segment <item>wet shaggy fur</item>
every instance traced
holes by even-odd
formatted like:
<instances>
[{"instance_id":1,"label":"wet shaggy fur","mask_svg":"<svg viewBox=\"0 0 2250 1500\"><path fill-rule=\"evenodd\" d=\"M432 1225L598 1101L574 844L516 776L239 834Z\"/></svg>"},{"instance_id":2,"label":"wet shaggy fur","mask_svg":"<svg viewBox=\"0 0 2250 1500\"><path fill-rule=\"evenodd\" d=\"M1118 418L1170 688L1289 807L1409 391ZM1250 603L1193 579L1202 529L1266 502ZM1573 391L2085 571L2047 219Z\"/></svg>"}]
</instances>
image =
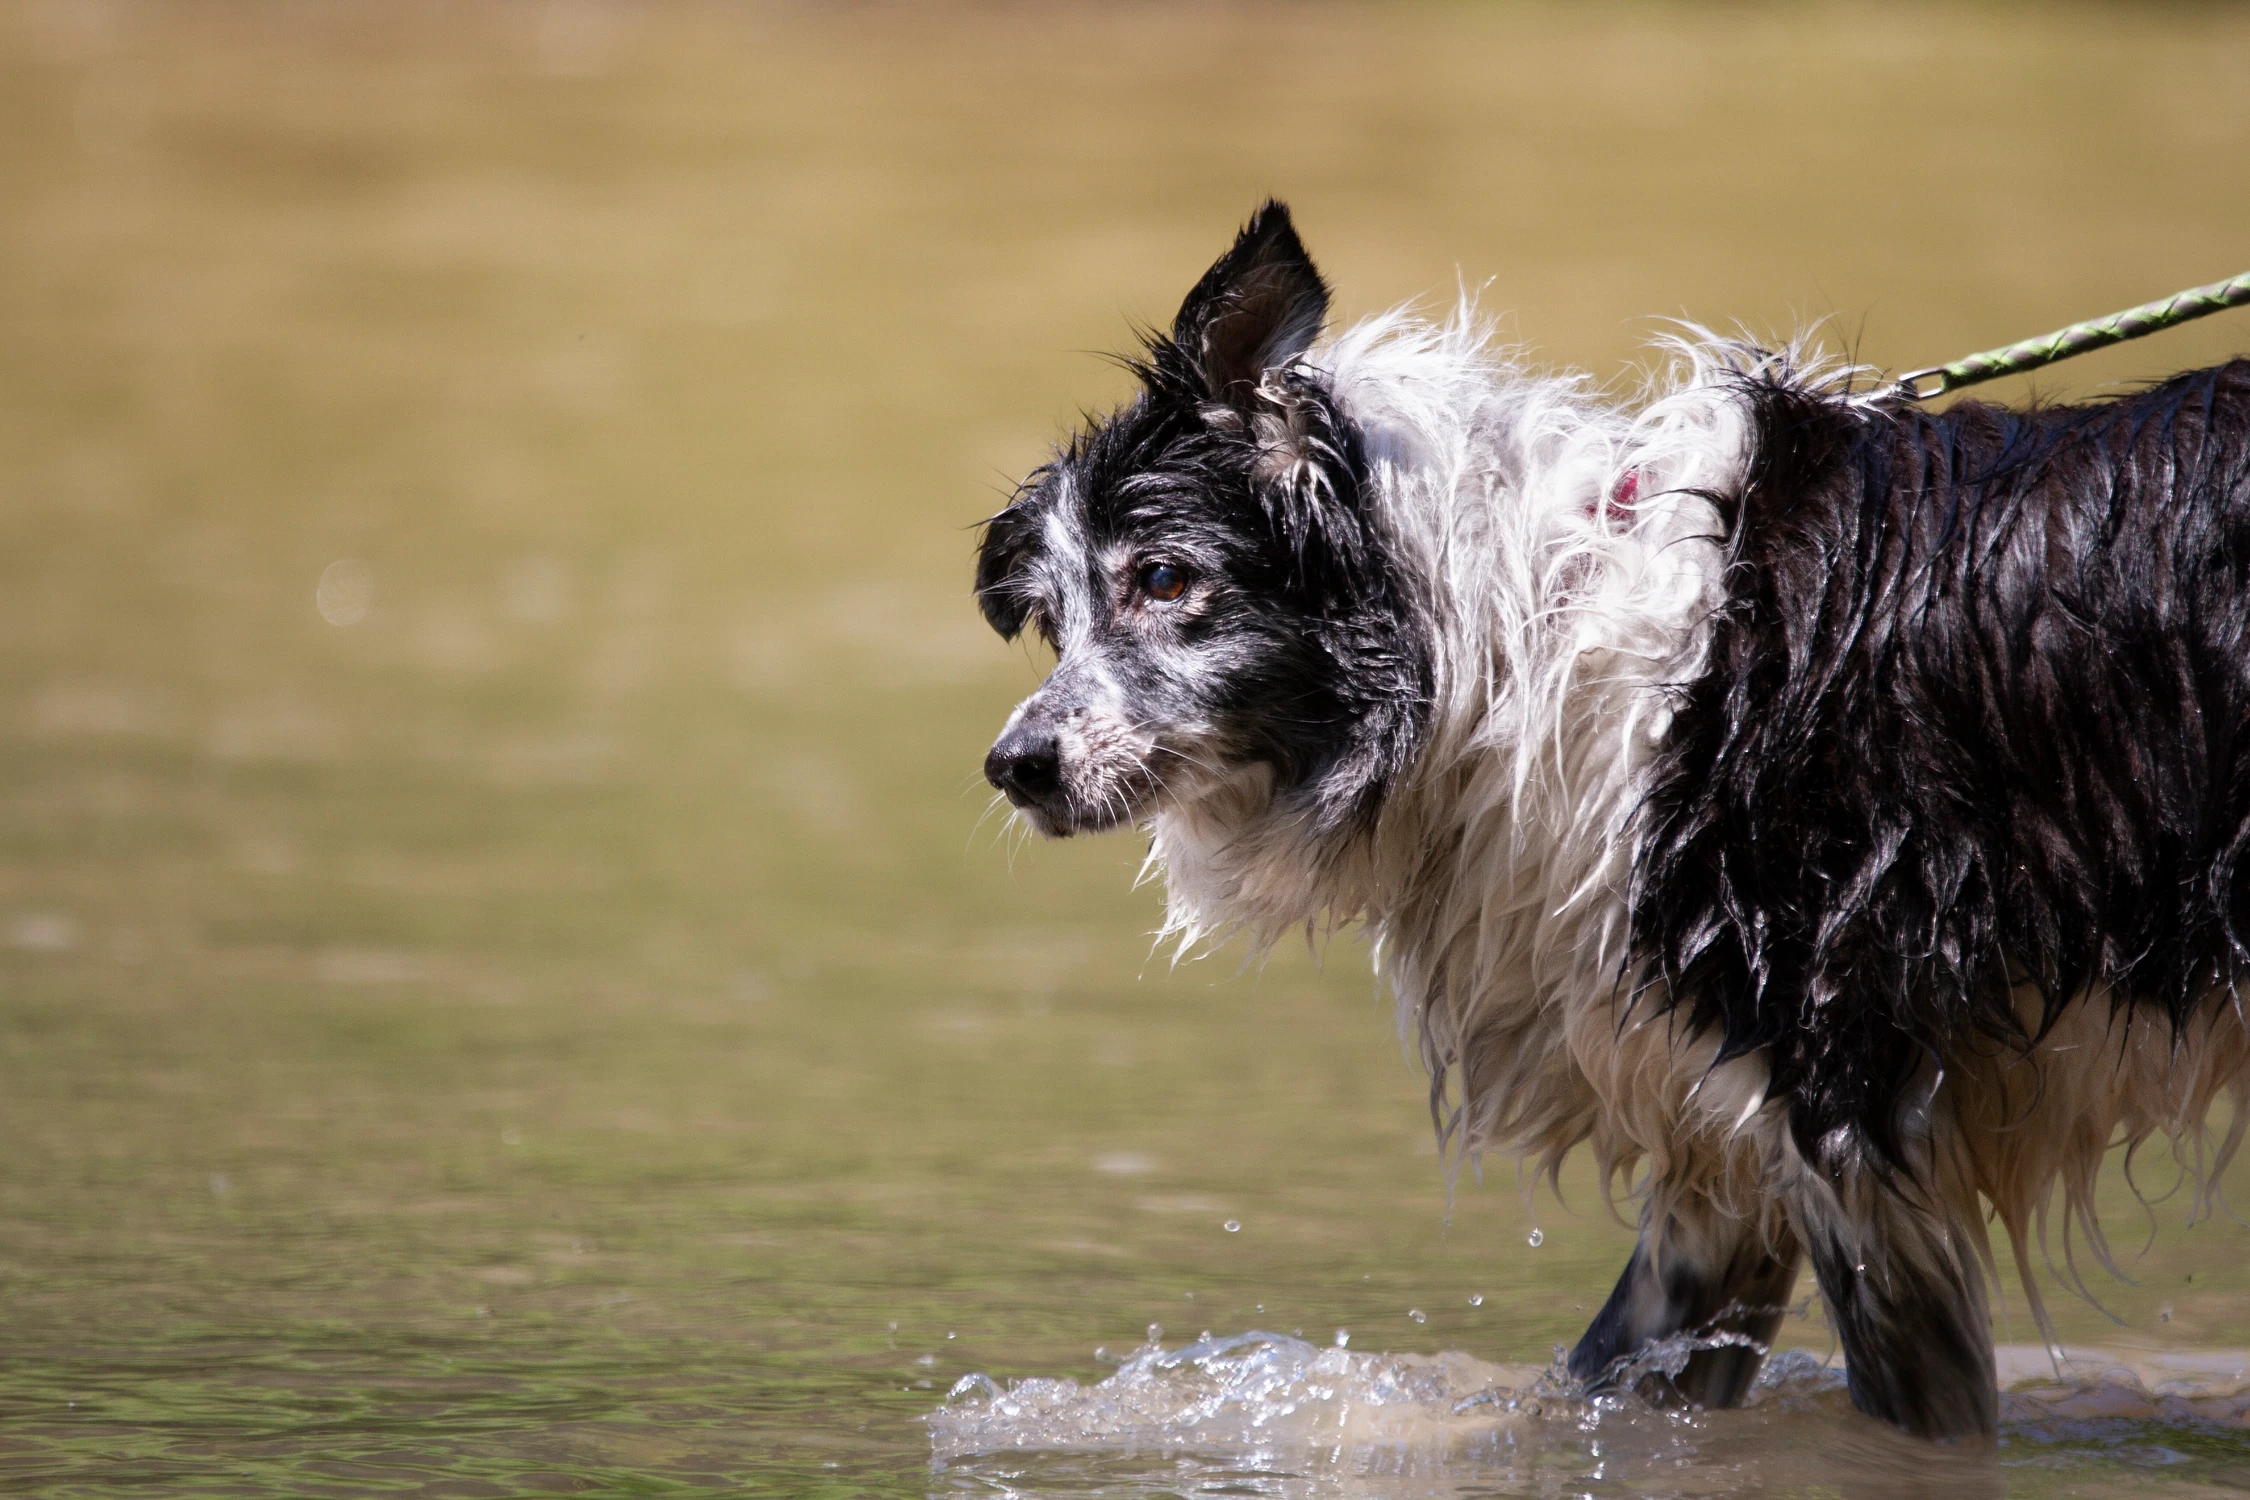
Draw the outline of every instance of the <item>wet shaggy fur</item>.
<instances>
[{"instance_id":1,"label":"wet shaggy fur","mask_svg":"<svg viewBox=\"0 0 2250 1500\"><path fill-rule=\"evenodd\" d=\"M1909 1166L1899 1107L1931 1062L1978 1041L2021 1052L2077 997L2098 992L2186 1032L2200 1007L2236 991L2250 945L2250 436L2250 362L2234 362L2098 405L2017 411L1970 402L1943 412L1850 406L1770 379L1745 382L1755 454L1738 497L1730 497L1729 587L1704 674L1682 687L1671 733L1653 769L1634 881L1634 937L1665 997L1685 997L1696 1026L1723 1037L1720 1057L1763 1052L1800 1154L1833 1172L1835 1150L1869 1149L1894 1169Z\"/></svg>"},{"instance_id":2,"label":"wet shaggy fur","mask_svg":"<svg viewBox=\"0 0 2250 1500\"><path fill-rule=\"evenodd\" d=\"M1514 1152L1550 1172L1579 1144L1637 1187L1642 1242L1570 1360L1581 1379L1718 1407L1742 1398L1808 1259L1863 1410L1927 1437L1988 1434L1996 1421L1985 1222L1999 1221L2026 1281L2053 1208L2105 1260L2091 1187L2108 1148L2168 1138L2196 1178L2195 1215L2238 1138L2250 1042L2237 996L2250 946L2250 402L2250 364L2234 363L2085 407L1918 409L1804 357L1693 336L1671 346L1672 371L1629 402L1511 360L1467 309L1441 324L1394 312L1325 336L1328 292L1279 204L1264 208L1147 347L1134 400L1077 435L985 529L977 598L1002 635L1037 630L1058 662L996 742L985 770L1032 826L1052 835L1143 825L1180 942L1362 922L1428 1068L1440 1128L1458 1150ZM2238 1124L2214 1141L2205 1122L2226 1098Z\"/></svg>"}]
</instances>

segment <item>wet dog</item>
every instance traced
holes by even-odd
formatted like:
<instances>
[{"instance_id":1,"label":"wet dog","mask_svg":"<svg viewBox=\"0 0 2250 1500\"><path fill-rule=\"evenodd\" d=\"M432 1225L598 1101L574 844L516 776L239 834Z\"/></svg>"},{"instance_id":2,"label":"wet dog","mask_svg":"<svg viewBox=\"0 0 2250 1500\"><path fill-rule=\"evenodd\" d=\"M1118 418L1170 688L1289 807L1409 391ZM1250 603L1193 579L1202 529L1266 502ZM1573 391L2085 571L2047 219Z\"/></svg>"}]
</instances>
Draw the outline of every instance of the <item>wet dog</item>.
<instances>
[{"instance_id":1,"label":"wet dog","mask_svg":"<svg viewBox=\"0 0 2250 1500\"><path fill-rule=\"evenodd\" d=\"M984 528L975 593L997 632L1036 632L1057 665L1009 720L984 769L1030 825L1049 836L1144 826L1180 941L1362 922L1432 1076L1432 1109L1454 1150L1511 1152L1551 1174L1579 1143L1639 1194L1640 1244L1569 1361L1578 1377L1717 1408L1742 1399L1808 1257L1861 1410L1927 1437L1990 1434L1996 1422L1988 1214L2032 1287L2027 1245L2055 1206L2105 1261L2091 1190L2110 1145L2167 1139L2193 1170L2199 1213L2240 1133L2250 1039L2238 998L2250 927L2250 361L2222 365L2090 406L1920 408L1809 357L1690 335L1669 346L1670 372L1629 402L1512 363L1467 308L1441 323L1393 312L1329 334L1329 293L1280 204L1265 205L1134 362L1138 394L1073 437ZM1635 1354L1683 1335L1697 1351L1675 1375L1642 1377ZM2223 1096L2236 1123L2215 1141L2205 1125Z\"/></svg>"}]
</instances>

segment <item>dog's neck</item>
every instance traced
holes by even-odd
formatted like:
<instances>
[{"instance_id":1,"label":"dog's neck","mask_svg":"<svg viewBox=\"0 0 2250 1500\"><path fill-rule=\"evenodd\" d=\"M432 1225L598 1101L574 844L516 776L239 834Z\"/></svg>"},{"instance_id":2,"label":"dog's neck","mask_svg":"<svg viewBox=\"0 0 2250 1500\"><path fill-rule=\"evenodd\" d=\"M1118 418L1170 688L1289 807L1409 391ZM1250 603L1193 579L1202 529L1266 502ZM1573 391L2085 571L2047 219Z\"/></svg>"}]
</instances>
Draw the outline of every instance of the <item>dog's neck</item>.
<instances>
[{"instance_id":1,"label":"dog's neck","mask_svg":"<svg viewBox=\"0 0 2250 1500\"><path fill-rule=\"evenodd\" d=\"M1169 932L1184 945L1239 930L1263 946L1288 931L1364 923L1435 1077L1486 1050L1479 1034L1541 993L1622 963L1633 810L1641 775L1669 719L1664 687L1695 675L1721 566L1720 519L1711 498L1739 487L1745 434L1716 349L1637 410L1596 398L1582 379L1537 376L1491 353L1483 328L1465 314L1438 326L1393 313L1356 326L1311 356L1364 441L1374 519L1430 626L1433 693L1413 764L1388 788L1373 827L1325 834L1257 767L1154 821L1151 861L1166 873ZM1471 1142L1509 1122L1469 1119Z\"/></svg>"}]
</instances>

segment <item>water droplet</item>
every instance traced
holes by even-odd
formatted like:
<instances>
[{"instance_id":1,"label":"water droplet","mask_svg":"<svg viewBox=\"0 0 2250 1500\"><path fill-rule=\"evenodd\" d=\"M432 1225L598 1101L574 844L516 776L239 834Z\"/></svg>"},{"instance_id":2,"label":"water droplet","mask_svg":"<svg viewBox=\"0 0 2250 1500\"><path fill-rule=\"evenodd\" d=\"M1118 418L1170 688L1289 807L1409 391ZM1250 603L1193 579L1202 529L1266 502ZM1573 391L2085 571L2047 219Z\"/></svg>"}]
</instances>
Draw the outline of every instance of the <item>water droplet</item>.
<instances>
[{"instance_id":1,"label":"water droplet","mask_svg":"<svg viewBox=\"0 0 2250 1500\"><path fill-rule=\"evenodd\" d=\"M1472 1294L1468 1299L1469 1305L1473 1307L1481 1307L1484 1302L1484 1297L1482 1293Z\"/></svg>"},{"instance_id":2,"label":"water droplet","mask_svg":"<svg viewBox=\"0 0 2250 1500\"><path fill-rule=\"evenodd\" d=\"M1232 1234L1239 1232L1242 1226L1238 1220L1228 1219L1222 1226L1225 1232Z\"/></svg>"},{"instance_id":3,"label":"water droplet","mask_svg":"<svg viewBox=\"0 0 2250 1500\"><path fill-rule=\"evenodd\" d=\"M1527 1235L1527 1242L1531 1247L1536 1248L1542 1245L1544 1238L1543 1231L1535 1227Z\"/></svg>"},{"instance_id":4,"label":"water droplet","mask_svg":"<svg viewBox=\"0 0 2250 1500\"><path fill-rule=\"evenodd\" d=\"M1347 1329L1340 1328L1335 1331L1334 1342L1336 1348L1345 1348L1349 1345L1350 1335Z\"/></svg>"},{"instance_id":5,"label":"water droplet","mask_svg":"<svg viewBox=\"0 0 2250 1500\"><path fill-rule=\"evenodd\" d=\"M1417 1325L1426 1323L1427 1317L1423 1311L1417 1308L1408 1310L1407 1317Z\"/></svg>"},{"instance_id":6,"label":"water droplet","mask_svg":"<svg viewBox=\"0 0 2250 1500\"><path fill-rule=\"evenodd\" d=\"M353 559L340 559L326 566L316 586L316 606L322 618L333 626L342 627L359 624L367 617L375 598L375 575L366 564Z\"/></svg>"}]
</instances>

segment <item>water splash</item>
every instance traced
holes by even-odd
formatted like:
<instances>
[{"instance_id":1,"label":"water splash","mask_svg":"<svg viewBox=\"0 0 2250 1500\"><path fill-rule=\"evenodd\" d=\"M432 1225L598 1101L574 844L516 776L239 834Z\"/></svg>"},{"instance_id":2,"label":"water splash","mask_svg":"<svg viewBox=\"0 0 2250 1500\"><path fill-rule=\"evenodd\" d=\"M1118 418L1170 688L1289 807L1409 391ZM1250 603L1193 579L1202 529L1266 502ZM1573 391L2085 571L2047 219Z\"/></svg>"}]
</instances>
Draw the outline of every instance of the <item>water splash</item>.
<instances>
[{"instance_id":1,"label":"water splash","mask_svg":"<svg viewBox=\"0 0 2250 1500\"><path fill-rule=\"evenodd\" d=\"M1728 1348L1746 1348L1765 1354L1767 1346L1743 1333L1728 1331L1682 1333L1650 1343L1634 1353L1614 1361L1602 1372L1601 1383L1606 1389L1631 1390L1653 1375L1667 1382L1678 1379L1696 1353ZM1790 1365L1792 1372L1802 1366ZM1558 1362L1564 1357L1558 1350Z\"/></svg>"},{"instance_id":2,"label":"water splash","mask_svg":"<svg viewBox=\"0 0 2250 1500\"><path fill-rule=\"evenodd\" d=\"M1496 1366L1465 1355L1359 1354L1276 1333L1257 1331L1204 1339L1171 1351L1153 1340L1129 1356L1114 1374L1089 1388L1071 1379L1026 1379L1003 1386L979 1373L960 1380L929 1420L934 1456L943 1460L1006 1450L1320 1448L1404 1443L1445 1448L1470 1440L1504 1439L1508 1429L1541 1417L1548 1373L1535 1366Z\"/></svg>"},{"instance_id":3,"label":"water splash","mask_svg":"<svg viewBox=\"0 0 2250 1500\"><path fill-rule=\"evenodd\" d=\"M1224 1494L1362 1500L1551 1492L1580 1482L1671 1491L1685 1466L1733 1489L1831 1487L1841 1482L1926 1481L1933 1456L1921 1445L1877 1442L1850 1408L1841 1366L1811 1351L1785 1351L1768 1358L1742 1414L1655 1409L1630 1394L1587 1395L1561 1365L1499 1365L1461 1354L1365 1353L1256 1330L1166 1349L1154 1336L1105 1380L963 1378L927 1420L936 1467L973 1492L994 1473L1017 1495ZM1992 1466L2034 1468L2054 1482L2073 1469L2100 1484L2052 1492L2096 1494L2126 1471L2172 1483L2196 1482L2215 1439L2230 1454L2250 1429L2250 1354L2067 1356L2059 1374L2041 1349L2001 1349L2003 1439L1997 1455L1958 1455L1964 1484L1989 1486ZM1741 1343L1739 1334L1668 1340L1616 1373L1625 1382L1678 1373L1697 1350Z\"/></svg>"},{"instance_id":4,"label":"water splash","mask_svg":"<svg viewBox=\"0 0 2250 1500\"><path fill-rule=\"evenodd\" d=\"M962 1378L930 1419L934 1450L939 1459L1011 1449L1073 1449L1097 1446L1166 1448L1403 1443L1451 1447L1468 1440L1508 1439L1530 1422L1559 1419L1584 1432L1621 1417L1656 1415L1634 1396L1588 1393L1567 1372L1562 1345L1549 1366L1492 1364L1465 1354L1352 1353L1346 1329L1327 1350L1299 1338L1259 1330L1216 1338L1208 1329L1193 1343L1167 1351L1152 1324L1148 1342L1123 1359L1116 1373L1089 1388L1072 1379L1026 1379L1002 1385L979 1373ZM1650 1375L1677 1377L1695 1352L1754 1344L1740 1333L1679 1334L1649 1346L1611 1372L1608 1389L1628 1392ZM1840 1396L1845 1383L1841 1369L1801 1350L1770 1358L1754 1388L1752 1401Z\"/></svg>"}]
</instances>

